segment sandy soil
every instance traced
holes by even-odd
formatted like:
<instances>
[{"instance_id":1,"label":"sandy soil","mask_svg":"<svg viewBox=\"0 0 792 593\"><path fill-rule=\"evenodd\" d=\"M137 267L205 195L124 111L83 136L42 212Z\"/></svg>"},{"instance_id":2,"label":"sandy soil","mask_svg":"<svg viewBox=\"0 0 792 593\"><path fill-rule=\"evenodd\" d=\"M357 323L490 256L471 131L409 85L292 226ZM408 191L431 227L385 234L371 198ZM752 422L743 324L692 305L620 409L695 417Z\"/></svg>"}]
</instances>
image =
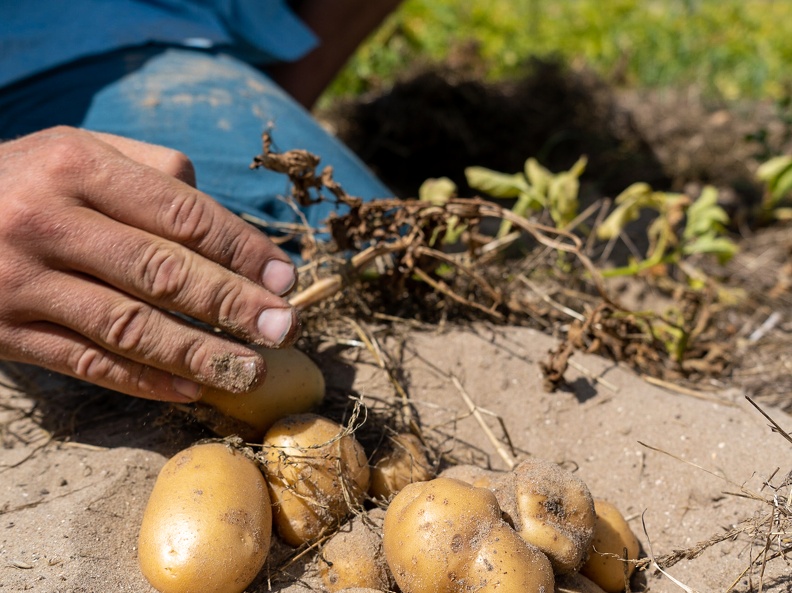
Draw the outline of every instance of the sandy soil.
<instances>
[{"instance_id":1,"label":"sandy soil","mask_svg":"<svg viewBox=\"0 0 792 593\"><path fill-rule=\"evenodd\" d=\"M567 390L546 394L538 364L556 344L552 338L528 329L479 327L436 333L414 331L405 341L380 336L385 352L400 352L402 381L425 433L444 456L501 469L505 463L467 406L453 377L478 406L500 417L512 442L516 460L532 455L556 461L576 471L596 497L614 501L629 519L645 550L660 556L720 534L747 518L767 516L771 506L735 495L743 491L760 491L763 480L778 469L782 477L792 468L792 449L737 392L695 397L653 387L625 369L598 357L575 354ZM136 565L136 537L142 513L158 471L170 455L207 434L203 429L159 403L135 400L51 376L32 368L6 365L0 397L0 425L3 447L0 451L0 591L30 591L52 593L153 592ZM757 567L740 577L760 551L762 543L742 537L710 547L694 560L684 560L667 571L696 591L726 591L736 581L735 591L757 590L762 578L765 592L792 589L792 576L783 561L768 562L762 577ZM347 394L358 393L370 408L369 428L374 427L394 399L394 386L366 349L328 343L316 354L328 378L330 413L337 415ZM311 563L290 565L287 574L266 567L249 591L296 591L319 587ZM633 590L677 591L681 588L651 569L634 578ZM495 415L482 415L503 445L503 430ZM781 426L792 430L792 419L778 410L767 410ZM275 556L282 557L285 549L278 544Z\"/></svg>"}]
</instances>

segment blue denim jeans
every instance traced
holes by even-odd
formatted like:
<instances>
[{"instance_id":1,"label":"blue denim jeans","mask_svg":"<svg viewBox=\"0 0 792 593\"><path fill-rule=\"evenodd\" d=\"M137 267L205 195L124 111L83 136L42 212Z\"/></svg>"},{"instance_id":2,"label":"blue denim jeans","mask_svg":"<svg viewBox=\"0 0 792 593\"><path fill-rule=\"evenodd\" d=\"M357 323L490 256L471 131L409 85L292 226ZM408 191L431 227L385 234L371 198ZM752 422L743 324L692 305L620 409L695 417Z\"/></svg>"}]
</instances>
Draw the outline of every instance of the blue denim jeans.
<instances>
[{"instance_id":1,"label":"blue denim jeans","mask_svg":"<svg viewBox=\"0 0 792 593\"><path fill-rule=\"evenodd\" d=\"M173 148L185 153L195 165L198 187L234 212L250 214L268 221L301 222L299 215L281 198L291 190L287 176L249 167L254 156L261 153L261 133L270 127L276 152L301 147L321 157L320 167L332 165L335 177L349 194L368 199L393 195L348 148L326 131L302 108L261 71L229 55L217 52L167 47L146 47L90 58L0 90L0 138L8 139L59 124L111 133ZM302 209L310 225L318 228L333 208L331 202Z\"/></svg>"}]
</instances>

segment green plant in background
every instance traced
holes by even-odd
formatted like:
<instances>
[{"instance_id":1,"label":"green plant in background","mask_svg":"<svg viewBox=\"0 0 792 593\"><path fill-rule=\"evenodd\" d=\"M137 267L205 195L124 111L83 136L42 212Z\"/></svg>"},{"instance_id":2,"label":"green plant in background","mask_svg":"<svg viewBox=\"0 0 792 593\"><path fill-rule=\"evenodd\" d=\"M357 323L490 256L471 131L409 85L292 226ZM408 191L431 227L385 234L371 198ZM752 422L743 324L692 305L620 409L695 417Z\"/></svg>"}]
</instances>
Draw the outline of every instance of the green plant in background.
<instances>
[{"instance_id":1,"label":"green plant in background","mask_svg":"<svg viewBox=\"0 0 792 593\"><path fill-rule=\"evenodd\" d=\"M788 94L792 56L792 3L766 0L566 0L551 2L528 0L407 0L355 54L333 85L327 96L354 95L394 80L408 64L418 61L446 61L450 49L473 40L490 80L518 75L530 57L559 56L569 63L588 65L601 75L629 85L649 88L695 85L709 95L729 99L769 97L779 99Z\"/></svg>"},{"instance_id":2,"label":"green plant in background","mask_svg":"<svg viewBox=\"0 0 792 593\"><path fill-rule=\"evenodd\" d=\"M708 185L694 201L688 195L653 191L649 185L644 183L635 183L622 192L615 200L616 206L609 216L596 230L598 239L613 240L621 234L629 223L638 219L642 210L647 209L653 210L658 214L648 227L649 248L644 259L634 260L626 266L603 270L604 277L635 275L658 265L679 263L684 257L695 254L708 254L716 256L721 263L728 261L737 252L738 247L725 233L725 228L729 221L728 215L717 203L717 189ZM679 227L684 221L684 225L680 234Z\"/></svg>"},{"instance_id":3,"label":"green plant in background","mask_svg":"<svg viewBox=\"0 0 792 593\"><path fill-rule=\"evenodd\" d=\"M494 198L517 199L511 211L521 216L525 216L532 212L547 209L551 217L558 228L564 229L574 220L578 213L579 178L584 171L588 159L582 156L569 170L556 174L549 171L532 158L526 160L523 172L512 174L503 173L482 167L469 167L465 169L466 180L472 188L485 193ZM503 237L511 230L510 221L503 221L499 230L498 237Z\"/></svg>"},{"instance_id":4,"label":"green plant in background","mask_svg":"<svg viewBox=\"0 0 792 593\"><path fill-rule=\"evenodd\" d=\"M764 193L761 205L760 218L772 220L792 220L792 207L784 207L783 203L788 203L792 197L792 155L783 155L772 158L761 164L756 173L759 180L764 183Z\"/></svg>"},{"instance_id":5,"label":"green plant in background","mask_svg":"<svg viewBox=\"0 0 792 593\"><path fill-rule=\"evenodd\" d=\"M453 181L445 177L434 179L428 179L420 186L418 194L419 200L438 206L443 206L453 197L457 195L457 186ZM448 245L456 244L460 239L462 235L467 228L467 224L461 224L457 215L451 215L446 222L446 229L441 242ZM438 229L430 239L429 243L432 247L437 244L439 237L440 229Z\"/></svg>"}]
</instances>

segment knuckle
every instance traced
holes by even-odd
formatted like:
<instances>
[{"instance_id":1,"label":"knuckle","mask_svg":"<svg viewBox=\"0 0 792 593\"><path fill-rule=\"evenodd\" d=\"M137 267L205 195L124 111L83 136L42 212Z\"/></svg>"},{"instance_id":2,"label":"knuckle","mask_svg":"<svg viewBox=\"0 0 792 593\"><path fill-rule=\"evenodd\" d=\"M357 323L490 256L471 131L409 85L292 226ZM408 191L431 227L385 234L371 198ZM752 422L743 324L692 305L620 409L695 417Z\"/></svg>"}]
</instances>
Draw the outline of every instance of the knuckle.
<instances>
[{"instance_id":1,"label":"knuckle","mask_svg":"<svg viewBox=\"0 0 792 593\"><path fill-rule=\"evenodd\" d=\"M37 202L17 193L9 193L4 197L2 206L3 215L0 219L0 233L10 238L22 240L40 240L42 236L51 237L53 232L58 229L58 218L46 209L41 208Z\"/></svg>"},{"instance_id":2,"label":"knuckle","mask_svg":"<svg viewBox=\"0 0 792 593\"><path fill-rule=\"evenodd\" d=\"M187 244L196 244L201 243L211 234L214 224L212 209L209 202L196 190L180 192L178 196L169 202L166 207L165 221L170 231L178 241Z\"/></svg>"},{"instance_id":3,"label":"knuckle","mask_svg":"<svg viewBox=\"0 0 792 593\"><path fill-rule=\"evenodd\" d=\"M87 171L96 171L101 168L90 166L96 164L99 158L98 152L101 148L87 133L67 127L62 127L48 131L46 155L42 163L44 173L54 179L79 179L85 176Z\"/></svg>"},{"instance_id":4,"label":"knuckle","mask_svg":"<svg viewBox=\"0 0 792 593\"><path fill-rule=\"evenodd\" d=\"M86 346L76 351L71 366L74 376L81 379L94 383L100 382L106 379L112 374L114 366L112 361L104 351L92 346Z\"/></svg>"},{"instance_id":5,"label":"knuckle","mask_svg":"<svg viewBox=\"0 0 792 593\"><path fill-rule=\"evenodd\" d=\"M241 331L238 320L242 319L245 315L245 311L249 302L246 296L245 283L242 281L238 282L231 282L225 283L219 286L213 291L214 301L212 308L213 321L218 324L224 327L235 327L237 332Z\"/></svg>"},{"instance_id":6,"label":"knuckle","mask_svg":"<svg viewBox=\"0 0 792 593\"><path fill-rule=\"evenodd\" d=\"M184 182L194 186L196 181L196 175L194 166L191 160L183 153L179 151L168 149L162 161L162 170L166 173Z\"/></svg>"},{"instance_id":7,"label":"knuckle","mask_svg":"<svg viewBox=\"0 0 792 593\"><path fill-rule=\"evenodd\" d=\"M182 350L179 354L179 360L176 362L184 369L186 369L191 376L199 380L205 380L211 375L207 369L209 363L212 358L207 342L202 336L187 342Z\"/></svg>"},{"instance_id":8,"label":"knuckle","mask_svg":"<svg viewBox=\"0 0 792 593\"><path fill-rule=\"evenodd\" d=\"M243 232L228 237L225 243L220 250L220 256L223 260L224 265L233 269L239 269L245 262L261 260L261 250L259 245L255 245L251 234Z\"/></svg>"},{"instance_id":9,"label":"knuckle","mask_svg":"<svg viewBox=\"0 0 792 593\"><path fill-rule=\"evenodd\" d=\"M140 276L144 292L151 297L158 300L171 300L183 292L188 281L189 275L189 265L184 256L172 247L159 244L155 244L148 247L141 260Z\"/></svg>"},{"instance_id":10,"label":"knuckle","mask_svg":"<svg viewBox=\"0 0 792 593\"><path fill-rule=\"evenodd\" d=\"M124 304L111 313L103 338L108 347L112 350L119 352L141 352L145 345L146 336L151 327L152 310L141 303Z\"/></svg>"},{"instance_id":11,"label":"knuckle","mask_svg":"<svg viewBox=\"0 0 792 593\"><path fill-rule=\"evenodd\" d=\"M225 267L233 267L251 258L258 257L251 239L253 235L245 228L232 230L227 220L218 219L216 205L196 190L183 192L167 204L164 216L165 224L176 241L207 254L216 262ZM229 219L237 222L236 216Z\"/></svg>"}]
</instances>

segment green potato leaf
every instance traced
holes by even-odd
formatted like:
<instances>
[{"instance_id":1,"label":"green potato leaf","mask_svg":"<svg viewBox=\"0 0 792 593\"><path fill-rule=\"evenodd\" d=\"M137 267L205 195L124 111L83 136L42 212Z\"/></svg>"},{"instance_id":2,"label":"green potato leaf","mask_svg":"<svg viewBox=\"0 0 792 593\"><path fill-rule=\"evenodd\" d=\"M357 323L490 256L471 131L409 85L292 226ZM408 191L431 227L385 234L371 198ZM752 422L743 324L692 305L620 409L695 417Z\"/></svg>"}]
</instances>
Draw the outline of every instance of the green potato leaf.
<instances>
[{"instance_id":1,"label":"green potato leaf","mask_svg":"<svg viewBox=\"0 0 792 593\"><path fill-rule=\"evenodd\" d=\"M453 181L446 177L439 178L431 178L424 181L421 185L418 191L419 200L440 206L446 204L457 192L457 186Z\"/></svg>"},{"instance_id":2,"label":"green potato leaf","mask_svg":"<svg viewBox=\"0 0 792 593\"><path fill-rule=\"evenodd\" d=\"M465 174L468 184L473 188L496 198L515 198L529 190L529 186L525 177L522 173L512 174L508 174L497 172L487 168L474 166L465 168Z\"/></svg>"},{"instance_id":3,"label":"green potato leaf","mask_svg":"<svg viewBox=\"0 0 792 593\"><path fill-rule=\"evenodd\" d=\"M717 190L711 186L706 186L699 197L689 206L686 213L687 220L682 239L692 240L698 237L722 232L729 221L729 217L725 210L717 204Z\"/></svg>"}]
</instances>

